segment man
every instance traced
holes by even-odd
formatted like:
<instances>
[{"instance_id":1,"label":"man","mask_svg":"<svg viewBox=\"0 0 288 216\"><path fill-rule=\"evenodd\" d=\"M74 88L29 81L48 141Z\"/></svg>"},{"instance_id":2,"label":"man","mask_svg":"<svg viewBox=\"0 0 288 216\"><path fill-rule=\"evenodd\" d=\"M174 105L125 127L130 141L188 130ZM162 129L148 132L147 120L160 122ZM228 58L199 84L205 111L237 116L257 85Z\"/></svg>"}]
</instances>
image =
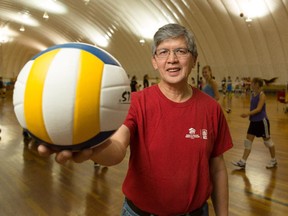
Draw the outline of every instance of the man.
<instances>
[{"instance_id":1,"label":"man","mask_svg":"<svg viewBox=\"0 0 288 216\"><path fill-rule=\"evenodd\" d=\"M123 184L123 192L126 196L123 207L122 215L208 215L207 199L212 195L212 199L216 215L228 216L228 187L227 172L222 154L233 146L226 120L220 106L215 100L188 84L188 78L197 60L197 50L193 35L183 26L176 24L168 24L159 29L154 36L154 43L152 49L152 62L154 69L160 73L161 78L160 82L141 91L133 93L129 112L122 126L103 144L92 149L88 149L75 153L68 151L57 152L56 161L61 164L71 159L78 163L90 159L102 165L109 166L120 163L124 158L130 146L130 158L128 172ZM41 155L49 155L53 152L43 145L39 145L38 150Z\"/></svg>"}]
</instances>

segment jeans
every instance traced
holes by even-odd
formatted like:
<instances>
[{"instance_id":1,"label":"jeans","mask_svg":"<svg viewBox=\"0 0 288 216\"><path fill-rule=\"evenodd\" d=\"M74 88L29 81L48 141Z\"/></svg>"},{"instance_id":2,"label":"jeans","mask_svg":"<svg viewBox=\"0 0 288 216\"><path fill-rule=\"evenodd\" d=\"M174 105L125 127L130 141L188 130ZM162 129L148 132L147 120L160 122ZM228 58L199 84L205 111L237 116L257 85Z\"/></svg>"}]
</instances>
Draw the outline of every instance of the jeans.
<instances>
[{"instance_id":1,"label":"jeans","mask_svg":"<svg viewBox=\"0 0 288 216\"><path fill-rule=\"evenodd\" d=\"M128 205L126 200L125 198L122 210L121 216L140 216L132 210ZM209 216L209 210L208 205L206 202L203 207L202 206L203 212L202 216ZM150 215L153 216L153 214ZM187 215L189 215L188 213Z\"/></svg>"}]
</instances>

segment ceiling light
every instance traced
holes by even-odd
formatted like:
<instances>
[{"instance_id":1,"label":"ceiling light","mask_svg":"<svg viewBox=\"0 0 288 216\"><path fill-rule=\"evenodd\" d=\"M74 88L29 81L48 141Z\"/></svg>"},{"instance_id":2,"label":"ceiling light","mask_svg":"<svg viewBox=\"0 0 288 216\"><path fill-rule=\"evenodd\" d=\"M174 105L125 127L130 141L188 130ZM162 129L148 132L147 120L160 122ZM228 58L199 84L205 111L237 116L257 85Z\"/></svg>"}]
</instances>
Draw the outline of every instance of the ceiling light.
<instances>
[{"instance_id":1,"label":"ceiling light","mask_svg":"<svg viewBox=\"0 0 288 216\"><path fill-rule=\"evenodd\" d=\"M31 14L30 13L28 10L24 10L20 12L20 14L22 18L22 19L26 20L29 19Z\"/></svg>"},{"instance_id":2,"label":"ceiling light","mask_svg":"<svg viewBox=\"0 0 288 216\"><path fill-rule=\"evenodd\" d=\"M144 39L140 39L139 41L142 46L145 44L145 40Z\"/></svg>"},{"instance_id":3,"label":"ceiling light","mask_svg":"<svg viewBox=\"0 0 288 216\"><path fill-rule=\"evenodd\" d=\"M0 30L0 44L8 42L9 38L7 34L3 31L2 30L1 28Z\"/></svg>"},{"instance_id":4,"label":"ceiling light","mask_svg":"<svg viewBox=\"0 0 288 216\"><path fill-rule=\"evenodd\" d=\"M253 21L252 18L248 17L247 17L245 21L248 22L252 22Z\"/></svg>"},{"instance_id":5,"label":"ceiling light","mask_svg":"<svg viewBox=\"0 0 288 216\"><path fill-rule=\"evenodd\" d=\"M25 6L28 8L38 9L40 11L46 11L49 13L64 14L68 12L67 6L60 2L61 1L49 0L21 0L21 2L25 2ZM16 0L19 2L20 2L20 0Z\"/></svg>"},{"instance_id":6,"label":"ceiling light","mask_svg":"<svg viewBox=\"0 0 288 216\"><path fill-rule=\"evenodd\" d=\"M48 18L49 20L49 16L46 10L43 15L43 18L47 20Z\"/></svg>"},{"instance_id":7,"label":"ceiling light","mask_svg":"<svg viewBox=\"0 0 288 216\"><path fill-rule=\"evenodd\" d=\"M9 28L7 26L4 26L0 27L0 44L8 42L10 38L9 35Z\"/></svg>"},{"instance_id":8,"label":"ceiling light","mask_svg":"<svg viewBox=\"0 0 288 216\"><path fill-rule=\"evenodd\" d=\"M7 43L9 39L7 36L1 36L0 34L0 44Z\"/></svg>"},{"instance_id":9,"label":"ceiling light","mask_svg":"<svg viewBox=\"0 0 288 216\"><path fill-rule=\"evenodd\" d=\"M24 24L23 26L22 24L19 30L22 32L26 31L25 30Z\"/></svg>"},{"instance_id":10,"label":"ceiling light","mask_svg":"<svg viewBox=\"0 0 288 216\"><path fill-rule=\"evenodd\" d=\"M83 0L84 4L87 5L89 5L87 4L91 1L89 0Z\"/></svg>"},{"instance_id":11,"label":"ceiling light","mask_svg":"<svg viewBox=\"0 0 288 216\"><path fill-rule=\"evenodd\" d=\"M15 22L22 24L26 26L38 26L40 25L38 21L39 20L34 19L30 12L27 10L23 10L18 13L18 16L15 16L11 17L11 21L12 20Z\"/></svg>"}]
</instances>

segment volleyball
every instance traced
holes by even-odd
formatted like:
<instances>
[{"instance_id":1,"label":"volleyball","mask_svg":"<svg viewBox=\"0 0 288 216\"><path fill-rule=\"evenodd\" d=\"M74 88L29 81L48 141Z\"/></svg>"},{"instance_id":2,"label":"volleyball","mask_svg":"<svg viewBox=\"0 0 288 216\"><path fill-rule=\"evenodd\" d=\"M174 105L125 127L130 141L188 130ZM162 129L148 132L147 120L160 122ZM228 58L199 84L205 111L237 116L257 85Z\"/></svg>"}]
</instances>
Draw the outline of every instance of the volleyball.
<instances>
[{"instance_id":1,"label":"volleyball","mask_svg":"<svg viewBox=\"0 0 288 216\"><path fill-rule=\"evenodd\" d=\"M84 148L89 148L102 143L112 135L115 131L123 122L127 114L130 103L130 82L125 71L119 62L110 54L104 50L94 46L83 43L67 43L51 47L39 53L24 65L17 78L13 94L13 104L16 117L21 127L28 131L32 137L50 147L57 150L80 150Z\"/></svg>"}]
</instances>

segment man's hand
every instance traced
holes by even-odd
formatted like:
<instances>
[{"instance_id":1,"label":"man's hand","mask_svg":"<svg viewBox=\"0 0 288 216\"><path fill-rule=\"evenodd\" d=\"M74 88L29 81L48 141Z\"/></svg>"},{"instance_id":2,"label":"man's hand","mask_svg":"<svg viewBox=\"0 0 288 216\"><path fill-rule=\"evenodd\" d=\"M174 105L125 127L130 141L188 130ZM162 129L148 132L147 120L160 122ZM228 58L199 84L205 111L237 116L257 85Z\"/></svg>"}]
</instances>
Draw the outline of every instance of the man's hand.
<instances>
[{"instance_id":1,"label":"man's hand","mask_svg":"<svg viewBox=\"0 0 288 216\"><path fill-rule=\"evenodd\" d=\"M40 144L37 149L40 156L47 157L48 157L54 153L56 154L55 157L55 161L60 164L64 164L69 160L71 160L77 163L80 163L90 159L93 153L93 149L85 149L80 151L74 152L68 150L56 151L49 149L47 146Z\"/></svg>"}]
</instances>

